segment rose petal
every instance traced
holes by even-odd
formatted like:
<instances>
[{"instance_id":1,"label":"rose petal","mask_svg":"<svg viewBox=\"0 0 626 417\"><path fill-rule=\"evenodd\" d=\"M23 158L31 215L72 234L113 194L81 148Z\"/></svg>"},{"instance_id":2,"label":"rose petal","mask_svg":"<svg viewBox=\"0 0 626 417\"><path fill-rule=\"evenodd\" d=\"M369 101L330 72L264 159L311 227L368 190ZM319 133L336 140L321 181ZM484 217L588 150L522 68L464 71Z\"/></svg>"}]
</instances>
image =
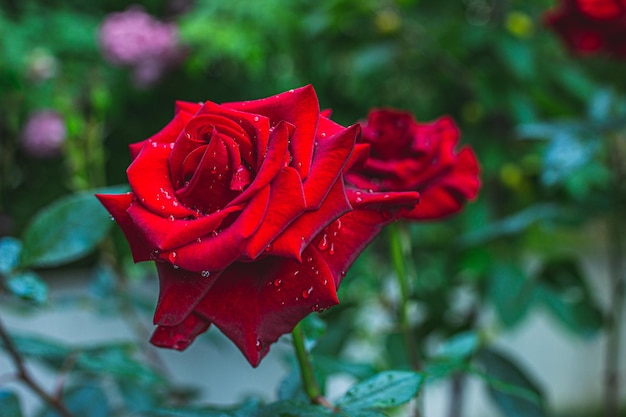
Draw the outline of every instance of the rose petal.
<instances>
[{"instance_id":1,"label":"rose petal","mask_svg":"<svg viewBox=\"0 0 626 417\"><path fill-rule=\"evenodd\" d=\"M199 316L194 314L190 314L180 324L172 326L158 326L151 337L150 342L154 345L160 347L173 349L181 351L186 349L195 339L199 335L207 331L210 326L209 322Z\"/></svg>"},{"instance_id":2,"label":"rose petal","mask_svg":"<svg viewBox=\"0 0 626 417\"><path fill-rule=\"evenodd\" d=\"M351 209L350 203L348 201L343 181L339 180L335 184L331 189L327 196L325 201L319 209L305 212L300 216L282 233L275 239L267 250L268 254L287 257L300 260L302 252L317 235L327 226L336 219Z\"/></svg>"},{"instance_id":3,"label":"rose petal","mask_svg":"<svg viewBox=\"0 0 626 417\"><path fill-rule=\"evenodd\" d=\"M272 97L249 101L224 103L224 107L267 116L270 120L271 125L277 125L280 121L285 121L297 127L293 135L291 152L293 159L293 165L298 171L303 179L309 175L316 132L319 115L319 103L315 92L312 86L308 85Z\"/></svg>"},{"instance_id":4,"label":"rose petal","mask_svg":"<svg viewBox=\"0 0 626 417\"><path fill-rule=\"evenodd\" d=\"M250 200L234 222L223 229L215 232L212 238L204 239L200 242L192 242L168 252L160 252L160 259L191 271L199 272L205 270L218 270L223 269L241 257L245 242L259 227L265 217L269 203L270 187L266 187L260 191Z\"/></svg>"},{"instance_id":5,"label":"rose petal","mask_svg":"<svg viewBox=\"0 0 626 417\"><path fill-rule=\"evenodd\" d=\"M316 146L309 178L304 181L304 189L307 207L310 209L315 209L319 208L334 183L342 172L344 167L348 161L360 129L358 125L354 125L339 133L324 140L320 140Z\"/></svg>"},{"instance_id":6,"label":"rose petal","mask_svg":"<svg viewBox=\"0 0 626 417\"><path fill-rule=\"evenodd\" d=\"M114 195L96 194L96 196L117 222L125 236L129 244L134 261L138 262L150 260L152 252L155 247L146 239L140 229L138 229L126 211L133 205L134 196L131 192L126 194Z\"/></svg>"},{"instance_id":7,"label":"rose petal","mask_svg":"<svg viewBox=\"0 0 626 417\"><path fill-rule=\"evenodd\" d=\"M327 308L338 303L333 279L328 269L316 253L307 254L308 262L301 263L276 257L267 257L252 263L237 263L225 270L223 274L197 306L194 311L215 325L236 344L251 364L256 367L269 350L270 345L282 335L291 332L297 323L313 311Z\"/></svg>"},{"instance_id":8,"label":"rose petal","mask_svg":"<svg viewBox=\"0 0 626 417\"><path fill-rule=\"evenodd\" d=\"M175 142L187 123L190 121L193 115L185 111L179 111L169 123L161 130L149 138L143 141L129 145L132 161L136 158L141 150L144 146L153 142L160 144L167 144Z\"/></svg>"},{"instance_id":9,"label":"rose petal","mask_svg":"<svg viewBox=\"0 0 626 417\"><path fill-rule=\"evenodd\" d=\"M303 193L301 179L297 171L290 167L285 167L278 174L270 186L270 193L269 204L267 211L270 215L265 217L259 228L246 243L243 253L251 259L255 259L259 255L267 248L268 251L272 248L267 246L306 210L306 206Z\"/></svg>"},{"instance_id":10,"label":"rose petal","mask_svg":"<svg viewBox=\"0 0 626 417\"><path fill-rule=\"evenodd\" d=\"M180 324L191 312L201 299L215 282L220 275L222 271L204 271L201 273L189 271L180 268L176 268L167 263L161 262L156 262L160 285L160 293L154 316L154 323L158 325L171 326Z\"/></svg>"},{"instance_id":11,"label":"rose petal","mask_svg":"<svg viewBox=\"0 0 626 417\"><path fill-rule=\"evenodd\" d=\"M131 205L127 211L129 216L132 220L137 234L141 234L152 249L157 249L161 251L169 251L188 243L193 242L207 238L212 238L212 234L221 228L222 224L226 218L232 214L242 210L243 206L231 206L226 209L195 219L179 219L174 217L166 218L156 215L143 207L141 204L136 203Z\"/></svg>"},{"instance_id":12,"label":"rose petal","mask_svg":"<svg viewBox=\"0 0 626 417\"><path fill-rule=\"evenodd\" d=\"M150 211L161 214L165 217L171 215L182 218L195 215L195 211L186 207L176 198L175 191L170 179L168 163L168 158L171 152L170 146L154 142L143 147L140 153L127 169L127 173L130 185L138 200Z\"/></svg>"}]
</instances>

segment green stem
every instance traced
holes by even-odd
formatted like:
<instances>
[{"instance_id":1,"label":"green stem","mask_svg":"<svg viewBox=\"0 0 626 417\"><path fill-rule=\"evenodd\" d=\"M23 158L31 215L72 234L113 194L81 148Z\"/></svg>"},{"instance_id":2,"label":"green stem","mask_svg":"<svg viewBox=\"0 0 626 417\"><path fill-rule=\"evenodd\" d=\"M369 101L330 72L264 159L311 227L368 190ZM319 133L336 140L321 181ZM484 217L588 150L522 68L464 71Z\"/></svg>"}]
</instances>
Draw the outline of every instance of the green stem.
<instances>
[{"instance_id":1,"label":"green stem","mask_svg":"<svg viewBox=\"0 0 626 417\"><path fill-rule=\"evenodd\" d=\"M322 405L332 409L332 405L323 397L320 387L314 375L314 370L309 353L305 346L305 337L301 322L292 330L292 341L294 348L300 371L301 381L306 394L312 403Z\"/></svg>"},{"instance_id":2,"label":"green stem","mask_svg":"<svg viewBox=\"0 0 626 417\"><path fill-rule=\"evenodd\" d=\"M392 261L396 274L400 290L401 303L399 307L399 319L404 338L407 351L407 355L410 366L418 372L421 368L421 364L417 353L417 345L408 316L408 304L410 297L410 288L404 260L404 253L403 242L407 239L403 239L402 232L399 228L397 222L388 226L390 241L390 249Z\"/></svg>"}]
</instances>

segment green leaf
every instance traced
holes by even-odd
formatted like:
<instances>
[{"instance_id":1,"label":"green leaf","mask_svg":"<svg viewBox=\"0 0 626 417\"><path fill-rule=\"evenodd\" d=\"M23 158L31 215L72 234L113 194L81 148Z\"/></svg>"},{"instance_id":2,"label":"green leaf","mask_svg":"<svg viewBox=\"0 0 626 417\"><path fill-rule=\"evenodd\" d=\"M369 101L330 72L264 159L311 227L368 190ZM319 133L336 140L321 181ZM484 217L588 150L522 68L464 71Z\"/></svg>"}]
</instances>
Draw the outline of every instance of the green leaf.
<instances>
[{"instance_id":1,"label":"green leaf","mask_svg":"<svg viewBox=\"0 0 626 417\"><path fill-rule=\"evenodd\" d=\"M54 368L59 369L63 366L68 355L72 353L71 349L64 345L44 338L23 336L11 336L12 340L15 345L18 352L24 356L38 360Z\"/></svg>"},{"instance_id":2,"label":"green leaf","mask_svg":"<svg viewBox=\"0 0 626 417\"><path fill-rule=\"evenodd\" d=\"M0 275L6 275L16 268L19 263L19 259L22 249L22 242L16 238L10 237L2 237L0 240Z\"/></svg>"},{"instance_id":3,"label":"green leaf","mask_svg":"<svg viewBox=\"0 0 626 417\"><path fill-rule=\"evenodd\" d=\"M603 318L601 310L593 299L592 294L585 281L582 270L576 259L570 258L561 258L548 261L539 272L537 279L538 285L535 291L535 296L537 300L545 305L552 314L564 325L574 333L584 337L594 336L602 328Z\"/></svg>"},{"instance_id":4,"label":"green leaf","mask_svg":"<svg viewBox=\"0 0 626 417\"><path fill-rule=\"evenodd\" d=\"M255 417L323 417L340 415L325 407L318 405L314 405L308 402L288 400L286 401L280 401L272 403L260 409Z\"/></svg>"},{"instance_id":5,"label":"green leaf","mask_svg":"<svg viewBox=\"0 0 626 417\"><path fill-rule=\"evenodd\" d=\"M77 368L98 375L109 375L117 379L122 379L133 380L145 384L149 384L164 383L163 378L145 364L133 358L134 347L130 345L111 344L83 350L79 353L76 362Z\"/></svg>"},{"instance_id":6,"label":"green leaf","mask_svg":"<svg viewBox=\"0 0 626 417\"><path fill-rule=\"evenodd\" d=\"M6 282L7 287L11 293L23 299L40 304L44 303L47 300L48 290L47 284L35 273L31 271L28 271L20 273L9 276Z\"/></svg>"},{"instance_id":7,"label":"green leaf","mask_svg":"<svg viewBox=\"0 0 626 417\"><path fill-rule=\"evenodd\" d=\"M455 361L464 360L476 352L476 350L480 347L481 341L481 335L476 331L467 331L455 335L442 344L436 351L434 355L436 359L457 360Z\"/></svg>"},{"instance_id":8,"label":"green leaf","mask_svg":"<svg viewBox=\"0 0 626 417\"><path fill-rule=\"evenodd\" d=\"M459 242L461 246L476 246L498 238L502 238L520 233L534 224L538 222L558 218L563 216L563 210L553 204L542 203L534 205L504 219L494 222L483 228L469 233L461 237Z\"/></svg>"},{"instance_id":9,"label":"green leaf","mask_svg":"<svg viewBox=\"0 0 626 417\"><path fill-rule=\"evenodd\" d=\"M23 250L21 260L21 266L40 267L55 267L76 260L90 253L104 237L112 226L110 216L95 197L93 192L82 192L61 199L40 211L26 229L23 236Z\"/></svg>"},{"instance_id":10,"label":"green leaf","mask_svg":"<svg viewBox=\"0 0 626 417\"><path fill-rule=\"evenodd\" d=\"M0 389L0 417L21 417L22 415L19 399L16 394L10 391L4 389Z\"/></svg>"},{"instance_id":11,"label":"green leaf","mask_svg":"<svg viewBox=\"0 0 626 417\"><path fill-rule=\"evenodd\" d=\"M69 411L75 416L88 417L110 417L111 411L106 397L103 391L98 387L91 385L85 385L73 389L67 392L63 397L64 403ZM61 417L56 411L48 408L41 415L41 417Z\"/></svg>"},{"instance_id":12,"label":"green leaf","mask_svg":"<svg viewBox=\"0 0 626 417\"><path fill-rule=\"evenodd\" d=\"M486 371L482 377L488 384L488 392L494 402L507 417L545 417L546 413L542 394L538 384L531 379L513 360L494 350L485 348L480 351L476 358Z\"/></svg>"},{"instance_id":13,"label":"green leaf","mask_svg":"<svg viewBox=\"0 0 626 417\"><path fill-rule=\"evenodd\" d=\"M350 410L356 410L372 408L385 408L394 407L406 403L416 396L424 381L424 376L418 373L406 371L385 371L357 384L349 389L345 395L338 400L337 406L343 409Z\"/></svg>"},{"instance_id":14,"label":"green leaf","mask_svg":"<svg viewBox=\"0 0 626 417\"><path fill-rule=\"evenodd\" d=\"M489 298L493 304L501 321L505 326L510 327L514 326L522 320L530 309L533 299L533 289L532 284L521 269L515 265L501 263L495 265L489 275Z\"/></svg>"}]
</instances>

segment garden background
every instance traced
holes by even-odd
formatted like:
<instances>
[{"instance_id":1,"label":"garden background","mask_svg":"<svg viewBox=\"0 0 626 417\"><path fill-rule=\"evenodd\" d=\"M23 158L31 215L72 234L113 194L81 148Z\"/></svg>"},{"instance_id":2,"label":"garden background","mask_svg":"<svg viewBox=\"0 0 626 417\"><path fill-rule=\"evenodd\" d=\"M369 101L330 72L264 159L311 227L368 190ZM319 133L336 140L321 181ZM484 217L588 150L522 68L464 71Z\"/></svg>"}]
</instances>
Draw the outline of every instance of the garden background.
<instances>
[{"instance_id":1,"label":"garden background","mask_svg":"<svg viewBox=\"0 0 626 417\"><path fill-rule=\"evenodd\" d=\"M298 383L288 343L278 343L261 367L253 369L214 328L183 353L161 351L147 345L157 285L152 265L133 265L125 240L92 195L95 189L125 190L129 144L147 138L171 119L175 100L225 102L265 97L310 83L315 87L322 108L332 108L333 119L346 126L365 118L372 107L390 107L407 110L423 123L450 114L461 128L463 145L471 145L480 161L482 186L478 198L448 221L398 224L404 240L399 251L411 280L407 310L427 375L420 397L426 416L595 416L613 408L615 395L626 401L626 341L624 327L624 230L626 127L626 61L601 54L582 56L569 51L559 37L544 24L545 12L557 5L549 0L472 0L437 2L418 0L227 0L150 0L136 6L124 1L0 0L0 305L0 324L44 391L63 399L77 416L142 415L235 415L236 410L298 395L288 389ZM339 294L341 304L309 321L313 357L330 398L338 398L348 386L383 369L406 369L406 352L395 321L399 294L385 236L380 236L350 270ZM149 30L161 30L161 44L153 46L156 36L133 48L161 51L136 61L106 52L102 25L106 18L129 9L156 19ZM14 357L0 356L0 416L56 415L19 375ZM26 128L43 110L45 117L39 128Z\"/></svg>"}]
</instances>

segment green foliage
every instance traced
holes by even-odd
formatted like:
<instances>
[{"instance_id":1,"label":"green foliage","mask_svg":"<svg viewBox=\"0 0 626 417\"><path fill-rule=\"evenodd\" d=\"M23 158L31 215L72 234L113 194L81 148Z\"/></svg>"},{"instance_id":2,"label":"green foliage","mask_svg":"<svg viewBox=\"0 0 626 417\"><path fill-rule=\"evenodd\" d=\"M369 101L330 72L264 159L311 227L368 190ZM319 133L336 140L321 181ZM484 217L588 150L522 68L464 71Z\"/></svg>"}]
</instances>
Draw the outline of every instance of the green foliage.
<instances>
[{"instance_id":1,"label":"green foliage","mask_svg":"<svg viewBox=\"0 0 626 417\"><path fill-rule=\"evenodd\" d=\"M23 242L23 250L20 265L26 267L48 267L61 265L80 258L91 252L111 228L111 223L108 213L90 191L66 197L43 210L35 217L24 233Z\"/></svg>"},{"instance_id":2,"label":"green foliage","mask_svg":"<svg viewBox=\"0 0 626 417\"><path fill-rule=\"evenodd\" d=\"M348 411L353 410L359 410L372 408L381 409L398 406L410 401L417 393L423 384L424 376L418 373L403 371L385 371L363 381L349 389L337 402L337 406Z\"/></svg>"},{"instance_id":3,"label":"green foliage","mask_svg":"<svg viewBox=\"0 0 626 417\"><path fill-rule=\"evenodd\" d=\"M4 389L0 389L0 417L22 417L22 414L19 399L16 394L10 391Z\"/></svg>"}]
</instances>

